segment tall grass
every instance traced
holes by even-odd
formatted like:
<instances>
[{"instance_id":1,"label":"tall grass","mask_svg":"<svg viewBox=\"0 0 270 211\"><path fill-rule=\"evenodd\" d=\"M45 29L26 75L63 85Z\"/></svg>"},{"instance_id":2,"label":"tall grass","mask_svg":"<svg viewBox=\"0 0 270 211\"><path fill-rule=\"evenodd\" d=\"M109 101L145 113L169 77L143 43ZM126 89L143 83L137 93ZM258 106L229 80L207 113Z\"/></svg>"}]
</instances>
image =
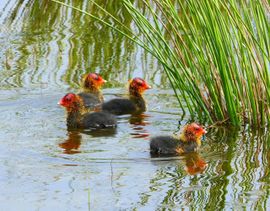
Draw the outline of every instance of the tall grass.
<instances>
[{"instance_id":1,"label":"tall grass","mask_svg":"<svg viewBox=\"0 0 270 211\"><path fill-rule=\"evenodd\" d=\"M248 123L254 126L262 126L270 122L270 94L269 49L270 45L269 20L269 4L265 1L255 0L251 1L243 0L174 0L142 0L144 11L129 0L122 1L140 32L127 28L119 21L117 17L113 17L108 13L119 25L114 25L77 8L72 8L98 20L131 39L157 58L162 65L171 83L183 112L187 110L195 117L206 118L211 122L227 121L235 125ZM97 5L100 10L106 11ZM182 103L184 98L185 105ZM147 17L143 14L147 13ZM57 0L52 0L59 3Z\"/></svg>"}]
</instances>

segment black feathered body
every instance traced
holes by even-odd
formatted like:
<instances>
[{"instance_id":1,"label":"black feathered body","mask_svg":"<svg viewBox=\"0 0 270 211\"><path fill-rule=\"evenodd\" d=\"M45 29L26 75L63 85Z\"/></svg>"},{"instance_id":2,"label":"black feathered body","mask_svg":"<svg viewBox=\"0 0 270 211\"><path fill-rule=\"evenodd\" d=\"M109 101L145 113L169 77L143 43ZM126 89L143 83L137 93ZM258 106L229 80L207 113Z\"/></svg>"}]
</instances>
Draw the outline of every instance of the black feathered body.
<instances>
[{"instance_id":1,"label":"black feathered body","mask_svg":"<svg viewBox=\"0 0 270 211\"><path fill-rule=\"evenodd\" d=\"M109 128L116 127L117 123L115 116L109 113L103 112L96 112L88 114L82 116L80 123L80 127L83 128Z\"/></svg>"},{"instance_id":2,"label":"black feathered body","mask_svg":"<svg viewBox=\"0 0 270 211\"><path fill-rule=\"evenodd\" d=\"M70 112L69 111L67 118L67 127L70 129L89 129L93 128L97 129L106 128L112 128L116 127L117 123L115 116L109 113L103 112L98 112L88 113L81 115L80 112L74 111Z\"/></svg>"},{"instance_id":3,"label":"black feathered body","mask_svg":"<svg viewBox=\"0 0 270 211\"><path fill-rule=\"evenodd\" d=\"M90 111L91 109L91 111L100 106L104 101L104 100L103 96L101 92L97 91L97 92L90 93L86 92L82 92L78 94L81 98L83 102L84 107L88 110Z\"/></svg>"},{"instance_id":4,"label":"black feathered body","mask_svg":"<svg viewBox=\"0 0 270 211\"><path fill-rule=\"evenodd\" d=\"M192 152L197 151L198 147L198 144L194 141L189 141L185 142L172 136L156 136L158 137L153 137L150 141L150 150L151 154L164 155L175 155L188 152Z\"/></svg>"},{"instance_id":5,"label":"black feathered body","mask_svg":"<svg viewBox=\"0 0 270 211\"><path fill-rule=\"evenodd\" d=\"M128 99L121 98L113 99L109 101L102 104L102 110L105 111L109 112L109 113L117 115L132 114L136 114L144 112L146 109L145 101L144 100L142 96L131 97Z\"/></svg>"}]
</instances>

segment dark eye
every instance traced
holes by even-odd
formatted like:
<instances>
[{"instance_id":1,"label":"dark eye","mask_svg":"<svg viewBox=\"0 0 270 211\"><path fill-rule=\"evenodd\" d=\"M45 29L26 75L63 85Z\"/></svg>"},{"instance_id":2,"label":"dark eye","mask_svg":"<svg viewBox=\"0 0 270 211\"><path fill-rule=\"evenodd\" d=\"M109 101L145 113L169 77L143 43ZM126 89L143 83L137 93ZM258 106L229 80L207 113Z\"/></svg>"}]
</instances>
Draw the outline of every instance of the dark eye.
<instances>
[{"instance_id":1,"label":"dark eye","mask_svg":"<svg viewBox=\"0 0 270 211\"><path fill-rule=\"evenodd\" d=\"M70 94L68 94L67 96L66 94L65 101L70 102L72 99L74 97Z\"/></svg>"},{"instance_id":2,"label":"dark eye","mask_svg":"<svg viewBox=\"0 0 270 211\"><path fill-rule=\"evenodd\" d=\"M140 85L144 84L143 83L141 80L137 80L137 84Z\"/></svg>"}]
</instances>

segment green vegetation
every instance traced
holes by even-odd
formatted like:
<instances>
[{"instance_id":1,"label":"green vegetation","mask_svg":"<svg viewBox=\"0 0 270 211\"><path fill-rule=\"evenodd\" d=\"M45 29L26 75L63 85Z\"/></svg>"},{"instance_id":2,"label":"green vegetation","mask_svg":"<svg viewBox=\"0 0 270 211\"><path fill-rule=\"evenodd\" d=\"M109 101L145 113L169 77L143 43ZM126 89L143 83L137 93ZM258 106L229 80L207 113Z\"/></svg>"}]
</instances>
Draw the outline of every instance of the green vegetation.
<instances>
[{"instance_id":1,"label":"green vegetation","mask_svg":"<svg viewBox=\"0 0 270 211\"><path fill-rule=\"evenodd\" d=\"M269 22L269 6L267 2L256 0L252 1L238 0L204 0L200 1L194 0L183 1L179 0L156 0L150 1L142 0L139 6L128 0L122 0L137 27L134 31L127 28L120 22L118 17L114 17L94 2L95 6L119 24L114 26L108 21L82 10L57 1L53 0L98 20L134 41L148 52L155 56L162 65L171 83L183 112L187 110L194 117L205 118L210 122L228 121L234 125L248 123L254 126L262 126L270 122L270 90L269 49L270 45ZM185 100L185 106L182 102L180 98ZM148 18L143 15L147 12Z\"/></svg>"}]
</instances>

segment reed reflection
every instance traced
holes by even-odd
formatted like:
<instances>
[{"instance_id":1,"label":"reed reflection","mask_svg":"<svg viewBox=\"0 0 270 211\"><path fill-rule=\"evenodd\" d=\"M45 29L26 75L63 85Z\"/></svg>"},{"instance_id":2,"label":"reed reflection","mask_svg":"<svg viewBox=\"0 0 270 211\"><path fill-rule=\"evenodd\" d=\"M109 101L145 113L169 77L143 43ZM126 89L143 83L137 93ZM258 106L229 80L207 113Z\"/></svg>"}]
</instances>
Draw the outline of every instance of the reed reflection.
<instances>
[{"instance_id":1,"label":"reed reflection","mask_svg":"<svg viewBox=\"0 0 270 211\"><path fill-rule=\"evenodd\" d=\"M12 84L15 86L22 86L44 82L42 79L49 79L49 84L57 84L64 83L73 88L79 88L78 80L81 75L90 71L100 73L110 82L110 86L118 86L124 78L128 79L132 75L138 64L136 60L137 54L145 54L138 50L132 41L126 38L97 21L85 15L80 15L75 11L51 1L24 1L20 1L16 4L12 0L5 6L11 10L5 14L0 14L0 24L4 25L8 29L16 29L16 33L5 36L0 40L8 40L7 44L8 50L4 47L0 51L1 54L6 55L6 59L0 60L0 66L5 72L5 83ZM119 17L122 23L128 28L132 28L132 18L127 12L121 1L116 1L112 2L99 0L95 2L102 6L114 16ZM69 2L65 1L72 6L90 12L94 15L116 24L115 21L105 14L90 2L74 1ZM152 60L144 64L140 64L142 70L147 77L151 76L158 68L150 68L154 70L149 73L148 65L152 67L158 64Z\"/></svg>"}]
</instances>

